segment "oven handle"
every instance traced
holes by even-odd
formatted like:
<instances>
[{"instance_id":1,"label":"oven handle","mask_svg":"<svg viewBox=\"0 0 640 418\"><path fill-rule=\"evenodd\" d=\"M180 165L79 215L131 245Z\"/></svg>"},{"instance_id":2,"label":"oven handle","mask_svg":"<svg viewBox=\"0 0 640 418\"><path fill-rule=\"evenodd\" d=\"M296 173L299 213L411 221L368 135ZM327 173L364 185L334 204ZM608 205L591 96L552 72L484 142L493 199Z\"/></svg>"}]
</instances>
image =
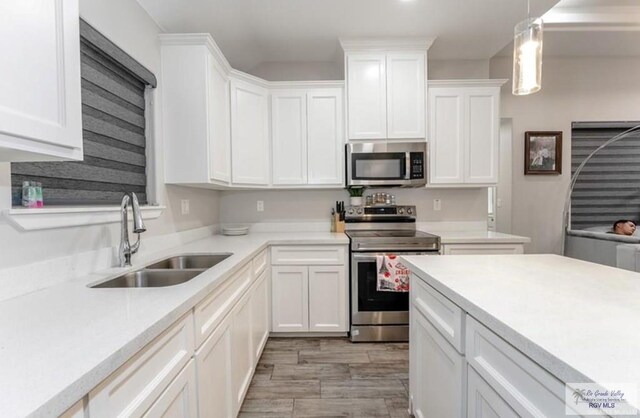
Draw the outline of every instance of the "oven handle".
<instances>
[{"instance_id":1,"label":"oven handle","mask_svg":"<svg viewBox=\"0 0 640 418\"><path fill-rule=\"evenodd\" d=\"M364 254L356 253L352 253L353 260L376 260L376 257L379 256L386 255L384 256L391 255L401 256L406 255L439 255L438 252L382 252L378 253L368 253Z\"/></svg>"}]
</instances>

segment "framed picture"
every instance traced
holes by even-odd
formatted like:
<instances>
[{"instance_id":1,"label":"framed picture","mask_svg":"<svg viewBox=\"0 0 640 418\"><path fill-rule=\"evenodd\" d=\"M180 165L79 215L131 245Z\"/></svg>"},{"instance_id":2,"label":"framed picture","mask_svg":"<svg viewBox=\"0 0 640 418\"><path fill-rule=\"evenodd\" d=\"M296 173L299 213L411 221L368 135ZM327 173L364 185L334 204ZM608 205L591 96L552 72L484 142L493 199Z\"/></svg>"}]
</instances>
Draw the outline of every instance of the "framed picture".
<instances>
[{"instance_id":1,"label":"framed picture","mask_svg":"<svg viewBox=\"0 0 640 418\"><path fill-rule=\"evenodd\" d=\"M561 164L562 162L562 131L527 131L525 134L525 164L524 175L535 174L561 174L562 170Z\"/></svg>"}]
</instances>

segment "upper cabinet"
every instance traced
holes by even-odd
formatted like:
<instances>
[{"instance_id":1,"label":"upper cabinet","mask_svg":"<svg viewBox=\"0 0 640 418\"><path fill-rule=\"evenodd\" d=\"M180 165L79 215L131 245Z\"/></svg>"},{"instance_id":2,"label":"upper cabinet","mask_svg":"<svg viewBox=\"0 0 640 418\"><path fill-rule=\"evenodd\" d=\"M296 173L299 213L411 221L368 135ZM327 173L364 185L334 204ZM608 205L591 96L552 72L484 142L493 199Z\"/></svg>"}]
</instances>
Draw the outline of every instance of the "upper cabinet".
<instances>
[{"instance_id":1,"label":"upper cabinet","mask_svg":"<svg viewBox=\"0 0 640 418\"><path fill-rule=\"evenodd\" d=\"M269 139L268 128L269 124L268 113L268 89L251 82L238 79L234 77L231 81L231 106L232 140L232 180L233 184L265 186L269 184Z\"/></svg>"},{"instance_id":2,"label":"upper cabinet","mask_svg":"<svg viewBox=\"0 0 640 418\"><path fill-rule=\"evenodd\" d=\"M2 56L0 63L0 149L0 161L39 161L69 159L82 160L81 86L79 20L78 0L34 0L29 2L21 1L3 2L0 6L0 49Z\"/></svg>"},{"instance_id":3,"label":"upper cabinet","mask_svg":"<svg viewBox=\"0 0 640 418\"><path fill-rule=\"evenodd\" d=\"M319 187L328 186L342 186L344 182L343 170L344 150L343 117L343 88L333 87L307 87L305 88L272 90L271 97L272 145L272 180L274 186L290 186L303 185Z\"/></svg>"},{"instance_id":4,"label":"upper cabinet","mask_svg":"<svg viewBox=\"0 0 640 418\"><path fill-rule=\"evenodd\" d=\"M429 83L429 129L430 169L429 184L447 186L479 186L496 184L498 180L498 157L500 110L500 87L506 80L454 80L450 81L433 81Z\"/></svg>"},{"instance_id":5,"label":"upper cabinet","mask_svg":"<svg viewBox=\"0 0 640 418\"><path fill-rule=\"evenodd\" d=\"M169 183L188 184L212 183L226 185L231 181L230 145L230 110L229 67L210 37L206 35L161 35L162 75L163 95L162 99L165 159L165 181Z\"/></svg>"},{"instance_id":6,"label":"upper cabinet","mask_svg":"<svg viewBox=\"0 0 640 418\"><path fill-rule=\"evenodd\" d=\"M343 81L270 82L232 69L210 36L197 34L160 35L161 43L163 95L162 97L165 170L165 181L170 184L217 188L334 188L344 186L344 116Z\"/></svg>"},{"instance_id":7,"label":"upper cabinet","mask_svg":"<svg viewBox=\"0 0 640 418\"><path fill-rule=\"evenodd\" d=\"M345 59L347 87L347 127L349 140L378 139L426 139L426 104L427 51L431 44L431 40L410 40L381 41L373 40L356 41L342 40L341 44L345 52Z\"/></svg>"}]
</instances>

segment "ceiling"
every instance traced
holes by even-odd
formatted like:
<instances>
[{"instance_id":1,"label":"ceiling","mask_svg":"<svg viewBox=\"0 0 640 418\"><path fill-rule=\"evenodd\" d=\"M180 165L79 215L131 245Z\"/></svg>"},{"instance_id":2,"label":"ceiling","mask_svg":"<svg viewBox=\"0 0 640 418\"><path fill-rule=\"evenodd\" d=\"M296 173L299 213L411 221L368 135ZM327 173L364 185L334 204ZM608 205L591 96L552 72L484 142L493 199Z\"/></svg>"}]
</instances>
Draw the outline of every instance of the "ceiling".
<instances>
[{"instance_id":1,"label":"ceiling","mask_svg":"<svg viewBox=\"0 0 640 418\"><path fill-rule=\"evenodd\" d=\"M437 39L429 52L429 59L489 59L512 40L514 24L526 17L526 0L188 0L138 0L163 30L170 33L208 32L212 35L233 67L248 72L260 64L268 62L339 62L341 58L338 38L361 37L432 37ZM558 0L533 0L532 15L541 15L556 4Z\"/></svg>"}]
</instances>

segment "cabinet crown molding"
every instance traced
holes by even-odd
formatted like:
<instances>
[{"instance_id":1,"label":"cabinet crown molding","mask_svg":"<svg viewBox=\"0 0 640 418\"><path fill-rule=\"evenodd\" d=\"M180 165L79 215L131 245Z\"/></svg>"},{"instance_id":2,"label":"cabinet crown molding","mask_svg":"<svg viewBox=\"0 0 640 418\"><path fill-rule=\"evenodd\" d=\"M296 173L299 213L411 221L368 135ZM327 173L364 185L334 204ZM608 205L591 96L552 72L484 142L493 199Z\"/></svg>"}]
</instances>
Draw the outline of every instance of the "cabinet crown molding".
<instances>
[{"instance_id":1,"label":"cabinet crown molding","mask_svg":"<svg viewBox=\"0 0 640 418\"><path fill-rule=\"evenodd\" d=\"M199 46L204 45L209 49L215 59L227 75L233 70L230 64L210 34L206 33L194 33L192 34L160 34L159 38L161 46L175 46L194 45Z\"/></svg>"},{"instance_id":2,"label":"cabinet crown molding","mask_svg":"<svg viewBox=\"0 0 640 418\"><path fill-rule=\"evenodd\" d=\"M428 80L428 87L495 87L500 87L510 80L507 79L451 79L447 80Z\"/></svg>"},{"instance_id":3,"label":"cabinet crown molding","mask_svg":"<svg viewBox=\"0 0 640 418\"><path fill-rule=\"evenodd\" d=\"M399 37L397 38L364 38L342 39L339 40L342 48L346 52L365 50L384 51L413 50L428 50L436 39L434 38L411 38Z\"/></svg>"}]
</instances>

